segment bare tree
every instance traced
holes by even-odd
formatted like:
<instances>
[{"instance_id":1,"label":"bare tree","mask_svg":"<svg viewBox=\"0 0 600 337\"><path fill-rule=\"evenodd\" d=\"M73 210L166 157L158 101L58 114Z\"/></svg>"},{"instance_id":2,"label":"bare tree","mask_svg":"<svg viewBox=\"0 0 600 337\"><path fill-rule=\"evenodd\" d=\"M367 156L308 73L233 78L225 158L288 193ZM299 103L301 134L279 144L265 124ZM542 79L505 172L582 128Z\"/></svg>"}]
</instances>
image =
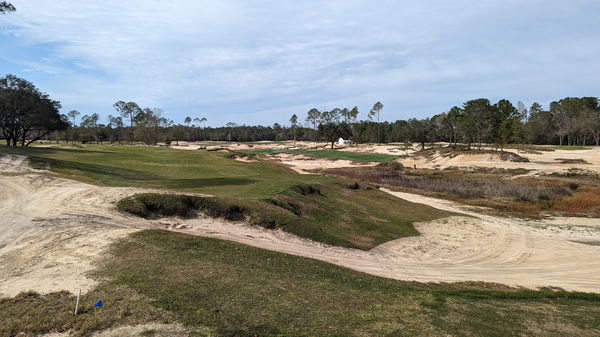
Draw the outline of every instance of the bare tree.
<instances>
[{"instance_id":1,"label":"bare tree","mask_svg":"<svg viewBox=\"0 0 600 337\"><path fill-rule=\"evenodd\" d=\"M373 107L370 111L368 117L369 115L369 119L371 119L376 116L377 118L377 127L378 133L377 131L378 139L378 144L379 146L381 142L380 121L380 112L383 108L384 107L382 103L378 101L378 102L375 103Z\"/></svg>"},{"instance_id":2,"label":"bare tree","mask_svg":"<svg viewBox=\"0 0 600 337\"><path fill-rule=\"evenodd\" d=\"M291 126L293 130L292 129L293 135L294 144L296 141L296 131L298 120L298 118L296 114L293 114L290 119Z\"/></svg>"},{"instance_id":3,"label":"bare tree","mask_svg":"<svg viewBox=\"0 0 600 337\"><path fill-rule=\"evenodd\" d=\"M314 132L314 139L315 145L317 142L317 127L321 119L322 114L318 109L314 108L310 110L309 110L307 114L306 121L312 124Z\"/></svg>"},{"instance_id":4,"label":"bare tree","mask_svg":"<svg viewBox=\"0 0 600 337\"><path fill-rule=\"evenodd\" d=\"M72 110L67 113L67 115L68 117L73 120L73 126L76 126L76 119L80 114L80 112L76 110Z\"/></svg>"}]
</instances>

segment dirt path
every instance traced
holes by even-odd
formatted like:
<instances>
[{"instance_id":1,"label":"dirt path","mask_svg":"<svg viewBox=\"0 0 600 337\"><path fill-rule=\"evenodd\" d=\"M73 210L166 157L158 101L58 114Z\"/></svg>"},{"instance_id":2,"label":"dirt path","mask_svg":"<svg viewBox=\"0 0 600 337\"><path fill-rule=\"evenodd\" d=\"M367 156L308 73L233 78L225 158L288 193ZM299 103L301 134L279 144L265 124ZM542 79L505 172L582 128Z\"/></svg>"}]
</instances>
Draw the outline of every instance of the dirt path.
<instances>
[{"instance_id":1,"label":"dirt path","mask_svg":"<svg viewBox=\"0 0 600 337\"><path fill-rule=\"evenodd\" d=\"M0 159L0 193L3 197L0 202L0 294L12 296L21 291L32 289L42 293L65 289L73 292L80 288L85 291L96 283L84 275L113 240L143 228L163 228L180 232L234 241L266 249L313 258L380 276L406 280L429 281L485 281L530 287L553 286L574 290L600 292L600 258L600 219L562 218L544 222L527 221L483 215L450 202L411 194L387 191L401 198L446 210L465 213L472 217L454 217L416 225L422 236L394 240L367 251L328 246L281 232L208 218L186 220L168 219L148 221L116 212L113 202L140 189L98 187L29 171L23 158Z\"/></svg>"}]
</instances>

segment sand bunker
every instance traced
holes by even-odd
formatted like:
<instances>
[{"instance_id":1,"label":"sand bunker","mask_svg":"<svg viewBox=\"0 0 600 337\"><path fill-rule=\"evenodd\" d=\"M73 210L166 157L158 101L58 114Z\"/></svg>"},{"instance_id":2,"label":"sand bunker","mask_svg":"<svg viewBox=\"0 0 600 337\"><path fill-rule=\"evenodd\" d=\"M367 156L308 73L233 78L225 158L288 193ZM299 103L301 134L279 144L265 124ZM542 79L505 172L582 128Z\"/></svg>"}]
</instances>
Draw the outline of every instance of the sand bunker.
<instances>
[{"instance_id":1,"label":"sand bunker","mask_svg":"<svg viewBox=\"0 0 600 337\"><path fill-rule=\"evenodd\" d=\"M416 168L443 169L451 167L466 168L478 167L510 169L524 169L531 170L533 174L549 174L557 172L562 172L571 169L576 168L588 170L595 172L600 172L600 148L592 148L584 150L563 150L532 152L523 152L512 150L511 151L523 157L527 158L530 162L517 162L501 159L498 155L487 153L460 154L455 156L445 156L438 153L429 157L421 156L412 156L408 158L398 159L399 162L408 167L418 166Z\"/></svg>"},{"instance_id":2,"label":"sand bunker","mask_svg":"<svg viewBox=\"0 0 600 337\"><path fill-rule=\"evenodd\" d=\"M11 297L21 291L32 289L43 293L60 290L90 289L96 283L85 276L96 259L103 254L110 242L131 232L145 228L162 228L185 233L235 241L262 248L321 260L376 275L405 280L430 281L483 281L530 287L554 286L570 290L600 292L600 259L600 219L559 218L548 221L530 221L479 214L472 208L462 207L451 202L411 194L386 191L400 198L446 210L467 214L473 217L458 216L415 225L423 235L390 241L369 251L363 251L325 245L301 238L288 233L203 217L188 220L166 219L151 221L125 215L117 211L112 202L141 190L137 189L99 187L58 178L53 175L27 172L23 158L2 159L12 173L0 172L0 221L0 293Z\"/></svg>"},{"instance_id":3,"label":"sand bunker","mask_svg":"<svg viewBox=\"0 0 600 337\"><path fill-rule=\"evenodd\" d=\"M379 163L375 162L356 162L349 160L332 160L313 157L299 154L281 153L271 154L270 157L281 162L300 174L310 174L314 173L314 170L347 167L356 167L373 166Z\"/></svg>"}]
</instances>

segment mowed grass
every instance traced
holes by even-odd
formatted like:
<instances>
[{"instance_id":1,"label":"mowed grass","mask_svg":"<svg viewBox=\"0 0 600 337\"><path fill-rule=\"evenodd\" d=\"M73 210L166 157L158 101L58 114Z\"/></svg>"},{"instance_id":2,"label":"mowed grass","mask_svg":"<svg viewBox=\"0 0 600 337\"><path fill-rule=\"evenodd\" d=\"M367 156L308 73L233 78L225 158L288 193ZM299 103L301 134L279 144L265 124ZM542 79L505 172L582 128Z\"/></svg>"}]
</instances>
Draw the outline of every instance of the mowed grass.
<instances>
[{"instance_id":1,"label":"mowed grass","mask_svg":"<svg viewBox=\"0 0 600 337\"><path fill-rule=\"evenodd\" d=\"M26 296L0 301L0 319L10 323L0 326L0 334L7 335L21 330L30 335L53 331L71 331L78 335L89 335L92 331L123 323L130 324L154 320L164 322L180 321L190 329L190 336L515 336L590 336L600 334L600 295L547 290L539 291L495 287L484 289L481 284L432 285L381 278L310 259L268 251L231 242L158 230L145 230L114 243L109 257L100 263L93 276L102 280L99 289L84 297L86 312L76 318L70 315L75 296L51 295L30 298ZM89 305L104 295L105 308L92 311Z\"/></svg>"},{"instance_id":2,"label":"mowed grass","mask_svg":"<svg viewBox=\"0 0 600 337\"><path fill-rule=\"evenodd\" d=\"M268 154L281 153L300 154L322 159L339 160L349 160L357 162L387 162L399 157L396 156L383 154L371 153L348 152L335 150L285 150L263 149L258 150L245 150L240 152L248 154L263 155Z\"/></svg>"},{"instance_id":3,"label":"mowed grass","mask_svg":"<svg viewBox=\"0 0 600 337\"><path fill-rule=\"evenodd\" d=\"M266 160L248 163L233 160L230 153L207 151L175 150L166 148L135 146L94 146L78 148L12 148L1 146L0 153L20 154L29 156L34 166L41 167L48 166L50 170L68 178L99 185L116 186L131 186L215 195L228 204L245 208L257 224L270 228L277 228L324 243L362 249L369 249L384 242L401 237L419 235L411 223L438 219L452 214L423 205L407 202L375 189L362 188L355 190L345 187L352 182L320 175L301 175L277 163ZM298 186L314 186L322 192L315 194L305 194L298 190Z\"/></svg>"},{"instance_id":4,"label":"mowed grass","mask_svg":"<svg viewBox=\"0 0 600 337\"><path fill-rule=\"evenodd\" d=\"M212 151L177 150L166 148L139 146L98 146L93 145L80 148L15 148L0 146L0 153L22 154L31 157L38 165L42 162L49 165L50 170L64 177L99 185L114 186L129 186L212 194L223 196L230 196L259 199L271 197L292 185L302 183L324 183L334 181L330 178L321 176L306 176L293 174L290 170L267 162L253 163L242 163L229 158L230 154Z\"/></svg>"},{"instance_id":5,"label":"mowed grass","mask_svg":"<svg viewBox=\"0 0 600 337\"><path fill-rule=\"evenodd\" d=\"M592 148L592 147L576 145L557 145L550 147L557 150L591 150Z\"/></svg>"}]
</instances>

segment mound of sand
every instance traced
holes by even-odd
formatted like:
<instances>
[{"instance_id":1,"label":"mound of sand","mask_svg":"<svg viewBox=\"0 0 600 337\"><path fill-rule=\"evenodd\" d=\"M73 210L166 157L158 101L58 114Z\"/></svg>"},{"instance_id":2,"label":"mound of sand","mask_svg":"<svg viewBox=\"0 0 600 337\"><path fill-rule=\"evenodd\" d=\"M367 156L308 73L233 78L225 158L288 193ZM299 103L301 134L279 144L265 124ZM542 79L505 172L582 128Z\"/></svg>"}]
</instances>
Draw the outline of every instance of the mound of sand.
<instances>
[{"instance_id":1,"label":"mound of sand","mask_svg":"<svg viewBox=\"0 0 600 337\"><path fill-rule=\"evenodd\" d=\"M347 167L356 167L373 166L379 164L376 162L361 163L348 160L333 160L318 158L300 154L282 153L276 153L269 156L274 159L275 159L288 166L295 171L301 174L313 174L316 170L336 168Z\"/></svg>"},{"instance_id":2,"label":"mound of sand","mask_svg":"<svg viewBox=\"0 0 600 337\"><path fill-rule=\"evenodd\" d=\"M428 151L428 155L417 154L406 158L397 159L397 161L408 167L418 166L416 168L443 169L451 167L464 168L480 167L491 168L514 169L527 169L533 174L548 174L565 171L575 168L580 168L589 170L592 172L600 172L600 147L584 150L567 150L541 151L534 153L527 153L525 157L520 154L526 154L519 152L511 154L491 153L487 151L482 153L475 151L470 152L470 155L463 152L451 154L443 154L438 151ZM528 160L523 160L518 157L526 158ZM567 161L563 158L569 158Z\"/></svg>"}]
</instances>

